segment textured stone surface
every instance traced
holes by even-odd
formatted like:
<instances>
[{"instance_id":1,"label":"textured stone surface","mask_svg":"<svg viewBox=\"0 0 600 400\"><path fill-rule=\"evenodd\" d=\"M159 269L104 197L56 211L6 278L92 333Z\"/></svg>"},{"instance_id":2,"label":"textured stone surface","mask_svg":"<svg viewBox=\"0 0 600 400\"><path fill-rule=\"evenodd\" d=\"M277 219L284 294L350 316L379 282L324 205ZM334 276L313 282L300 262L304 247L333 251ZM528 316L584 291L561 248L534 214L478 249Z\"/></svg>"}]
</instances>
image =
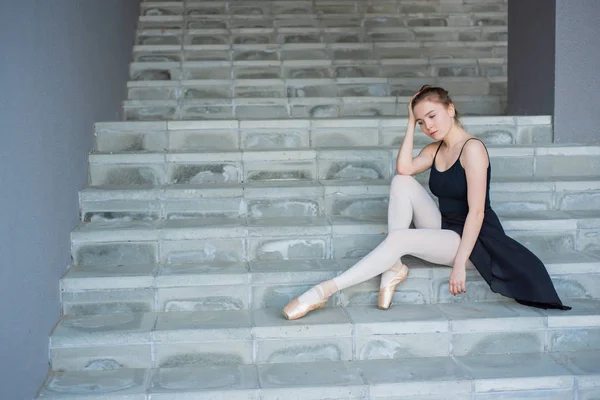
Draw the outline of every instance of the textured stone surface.
<instances>
[{"instance_id":1,"label":"textured stone surface","mask_svg":"<svg viewBox=\"0 0 600 400\"><path fill-rule=\"evenodd\" d=\"M552 357L527 355L459 357L455 360L436 357L412 359L409 364L404 360L302 363L294 364L287 363L258 366L236 365L161 368L152 370L134 369L115 371L65 371L51 374L40 393L40 398L112 398L143 399L146 390L155 398L212 398L223 395L233 399L250 399L258 393L264 398L279 398L285 393L295 399L305 398L312 399L333 398L356 399L364 398L383 399L444 399L451 395L453 399L477 398L482 399L571 399L578 393L578 398L591 399L597 391L597 354L573 352Z\"/></svg>"},{"instance_id":2,"label":"textured stone surface","mask_svg":"<svg viewBox=\"0 0 600 400\"><path fill-rule=\"evenodd\" d=\"M67 343L72 346L77 345L120 344L133 344L150 342L150 332L153 328L156 320L156 315L152 313L138 314L130 314L120 313L111 315L98 315L65 317L55 328L52 335L51 343L53 347L60 347Z\"/></svg>"},{"instance_id":3,"label":"textured stone surface","mask_svg":"<svg viewBox=\"0 0 600 400\"><path fill-rule=\"evenodd\" d=\"M249 296L249 288L244 285L221 285L219 286L204 286L200 287L196 286L190 287L183 286L168 288L160 288L157 292L158 309L162 311L176 312L187 311L222 310L238 310L248 308Z\"/></svg>"},{"instance_id":4,"label":"textured stone surface","mask_svg":"<svg viewBox=\"0 0 600 400\"><path fill-rule=\"evenodd\" d=\"M162 257L161 262L169 264L196 263L210 261L229 262L234 262L243 260L243 241L239 239L210 239L206 240L167 241L162 243L160 247Z\"/></svg>"},{"instance_id":5,"label":"textured stone surface","mask_svg":"<svg viewBox=\"0 0 600 400\"><path fill-rule=\"evenodd\" d=\"M153 311L154 307L155 290L151 288L120 289L107 289L105 284L98 283L97 290L91 290L82 288L81 291L71 291L67 286L67 289L63 280L63 287L61 295L61 301L64 314L78 314L85 315L104 314L118 312L146 312ZM88 286L87 281L84 286Z\"/></svg>"},{"instance_id":6,"label":"textured stone surface","mask_svg":"<svg viewBox=\"0 0 600 400\"><path fill-rule=\"evenodd\" d=\"M145 394L148 383L149 373L142 369L133 369L125 371L69 371L55 372L50 375L46 383L39 394L39 398L68 398L73 399L86 398L91 399L114 398L137 400L145 399Z\"/></svg>"},{"instance_id":7,"label":"textured stone surface","mask_svg":"<svg viewBox=\"0 0 600 400\"><path fill-rule=\"evenodd\" d=\"M330 300L330 307L316 311L297 321L287 321L279 314L283 304L269 304L270 308L250 310L216 308L168 309L163 313L121 313L63 318L53 333L51 340L51 354L53 367L65 369L88 369L135 368L156 366L165 367L236 364L310 363L324 361L438 358L451 355L469 360L475 356L497 355L501 361L509 354L515 357L517 353L557 353L569 351L599 351L597 336L600 331L600 319L596 318L598 300L583 300L568 302L574 308L571 313L533 310L510 302L469 304L397 305L387 312L371 307L338 308L335 297ZM176 294L181 297L181 288Z\"/></svg>"},{"instance_id":8,"label":"textured stone surface","mask_svg":"<svg viewBox=\"0 0 600 400\"><path fill-rule=\"evenodd\" d=\"M356 358L360 360L389 359L423 357L436 357L449 356L450 340L448 335L432 333L421 333L415 334L380 335L367 337L360 337L357 341Z\"/></svg>"},{"instance_id":9,"label":"textured stone surface","mask_svg":"<svg viewBox=\"0 0 600 400\"><path fill-rule=\"evenodd\" d=\"M156 360L157 366L164 368L182 367L212 365L224 365L247 364L252 362L252 341L227 341L229 342L205 343L191 343L187 342L163 344L159 343L155 344L156 352Z\"/></svg>"},{"instance_id":10,"label":"textured stone surface","mask_svg":"<svg viewBox=\"0 0 600 400\"><path fill-rule=\"evenodd\" d=\"M177 396L192 396L199 399L210 398L215 392L226 391L227 399L249 399L254 389L258 389L258 378L255 368L251 366L239 365L241 366L211 366L191 367L172 369L159 369L154 371L150 380L150 392L152 397L158 399L168 399Z\"/></svg>"},{"instance_id":11,"label":"textured stone surface","mask_svg":"<svg viewBox=\"0 0 600 400\"><path fill-rule=\"evenodd\" d=\"M128 256L125 250L134 252L138 245L150 248L159 242L162 261L175 264L214 261L262 260L267 261L294 259L329 258L331 249L334 258L356 258L367 254L383 239L387 229L382 214L371 218L337 217L326 219L311 216L305 217L242 220L226 217L194 219L175 219L166 221L94 222L83 224L72 233L74 256L78 264L96 265L123 265L122 256ZM595 251L597 231L596 212L528 211L524 212L500 214L501 220L508 235L514 238L536 253L572 253L576 250ZM134 260L128 263L151 264L151 259ZM444 288L440 286L440 296L444 296Z\"/></svg>"},{"instance_id":12,"label":"textured stone surface","mask_svg":"<svg viewBox=\"0 0 600 400\"><path fill-rule=\"evenodd\" d=\"M573 384L573 379L567 369L553 361L549 355L541 354L527 354L525 355L498 355L492 359L486 358L462 357L458 361L476 380L475 391L480 392L515 390L530 390L549 389L570 388ZM502 371L502 378L499 378L499 371Z\"/></svg>"},{"instance_id":13,"label":"textured stone surface","mask_svg":"<svg viewBox=\"0 0 600 400\"><path fill-rule=\"evenodd\" d=\"M166 147L168 140L170 148L185 150L218 148L227 149L239 146L237 126L213 125L208 123L220 121L206 121L206 123L193 123L189 125L177 125L169 123L169 130L153 122L131 122L119 124L100 123L97 129L99 151L137 151L150 150L159 151ZM495 118L483 117L464 117L463 122L471 133L481 136L489 144L510 144L514 143L539 145L550 142L551 136L551 121L529 121L522 117L499 117ZM241 128L242 137L249 147L304 147L308 145L306 137L309 120L302 126L286 126L284 121L267 121L248 129ZM357 130L358 125L346 124L351 120L340 120L324 129L317 126L312 131L313 140L318 139L322 133L325 137L336 132L350 139L356 135L359 140L363 134L379 132L397 136L379 142L379 145L399 145L405 125L405 120L381 120L381 126L370 124L368 130ZM335 136L327 140L331 145L344 146L365 146L367 142L335 142ZM532 140L531 130L545 131L550 133L545 135L539 135L536 140ZM428 143L424 136L417 135L415 140L423 140ZM374 102L383 100L371 97ZM395 125L395 129L387 129Z\"/></svg>"},{"instance_id":14,"label":"textured stone surface","mask_svg":"<svg viewBox=\"0 0 600 400\"><path fill-rule=\"evenodd\" d=\"M270 262L251 262L248 266L244 263L218 262L120 267L76 267L85 272L78 275L69 272L62 281L62 298L64 309L71 314L101 314L118 312L232 310L269 307L280 308L314 284L331 278L354 263L355 259L339 260L310 259ZM540 325L539 320L515 311L502 314L480 302L492 300L509 300L492 293L475 271L468 271L468 293L457 298L446 293L450 269L432 266L415 259L407 261L411 267L410 277L395 290L394 301L403 311L396 317L396 310L381 314L385 318L399 318L404 322L407 304L446 303L459 303L452 307L469 307L488 318L478 322L477 329L500 330L494 327L492 316L505 318L505 331L519 329L528 320L528 329ZM598 281L600 277L597 259L582 256L576 263L578 253L566 257L571 262L561 262L551 253L539 254L546 264L560 296L565 299L599 299ZM343 290L328 306L339 304L354 306L374 306L377 301L378 278ZM569 328L575 323L570 314L567 326L560 322L561 314L552 317L553 328ZM595 316L592 306L577 318L588 321ZM431 292L432 283L440 286L439 291ZM590 322L578 323L577 328L589 326ZM118 274L120 268L131 274ZM368 317L373 319L380 314L374 313Z\"/></svg>"},{"instance_id":15,"label":"textured stone surface","mask_svg":"<svg viewBox=\"0 0 600 400\"><path fill-rule=\"evenodd\" d=\"M150 243L126 243L121 244L107 243L96 243L92 244L73 245L73 257L76 264L81 265L115 265L138 264L151 264L156 262L156 246Z\"/></svg>"},{"instance_id":16,"label":"textured stone surface","mask_svg":"<svg viewBox=\"0 0 600 400\"><path fill-rule=\"evenodd\" d=\"M423 396L445 394L453 394L470 393L469 375L455 363L452 359L444 357L432 357L412 360L387 360L367 361L360 364L364 373L365 378L371 386L371 394L375 396L393 396L400 391L404 395ZM424 381L429 383L423 386Z\"/></svg>"},{"instance_id":17,"label":"textured stone surface","mask_svg":"<svg viewBox=\"0 0 600 400\"><path fill-rule=\"evenodd\" d=\"M259 181L238 186L234 184L194 185L167 185L164 196L158 187L147 186L125 190L104 186L83 191L80 197L84 221L122 221L193 218L220 216L238 218L246 215L256 218L265 218L285 216L296 217L307 217L320 215L358 217L386 217L390 182L386 179L369 182L335 181L326 180L314 181L293 180L289 181ZM570 212L583 211L594 211L599 190L593 181L582 179L578 181L567 178L556 181L529 181L525 178L496 179L491 185L492 206L501 215L524 215L526 210L531 212L557 209ZM596 226L588 225L582 239L592 243Z\"/></svg>"},{"instance_id":18,"label":"textured stone surface","mask_svg":"<svg viewBox=\"0 0 600 400\"><path fill-rule=\"evenodd\" d=\"M71 235L74 265L61 280L62 317L50 337L50 358L52 371L39 394L42 399L109 399L404 399L408 400L595 399L599 394L600 215L597 178L600 156L597 146L555 146L551 116L505 117L507 85L507 5L505 0L332 2L142 2L121 122L96 123L94 152L90 156L90 186L80 194L81 224ZM384 312L376 308L379 276L335 294L324 307L295 322L283 319L280 308L313 285L336 276L377 246L385 238L389 186L406 126L409 97L425 83L448 88L468 131L487 142L493 170L492 203L507 232L541 257L570 312L531 310L493 293L475 270L467 271L467 294L454 297L447 292L450 269L405 256L411 276L396 289L393 308ZM431 140L416 129L415 154ZM426 186L427 172L417 178Z\"/></svg>"},{"instance_id":19,"label":"textured stone surface","mask_svg":"<svg viewBox=\"0 0 600 400\"><path fill-rule=\"evenodd\" d=\"M363 387L363 379L357 369L343 364L334 364L325 362L314 365L309 365L301 363L280 365L276 364L260 366L258 369L259 373L259 379L261 386L266 393L265 399L275 398L276 391L271 389L290 387L295 388L303 387L302 393L309 399L354 397L359 394L367 393Z\"/></svg>"},{"instance_id":20,"label":"textured stone surface","mask_svg":"<svg viewBox=\"0 0 600 400\"><path fill-rule=\"evenodd\" d=\"M352 337L344 338L337 338L334 340L326 338L306 339L295 339L292 341L286 339L272 340L261 340L257 341L257 347L258 355L257 362L268 364L280 363L336 361L352 360Z\"/></svg>"},{"instance_id":21,"label":"textured stone surface","mask_svg":"<svg viewBox=\"0 0 600 400\"><path fill-rule=\"evenodd\" d=\"M51 361L51 368L56 371L65 370L71 371L82 370L107 370L118 369L143 368L147 367L152 364L151 349L151 345L149 344L133 344L117 346L113 344L79 347L51 348L49 353Z\"/></svg>"},{"instance_id":22,"label":"textured stone surface","mask_svg":"<svg viewBox=\"0 0 600 400\"><path fill-rule=\"evenodd\" d=\"M284 152L249 150L244 153L244 159L239 159L240 154L235 152L187 153L180 155L167 155L167 159L160 153L143 154L135 158L118 154L103 154L95 159L91 166L93 174L97 175L96 185L138 185L142 188L163 183L182 184L211 184L234 183L242 181L311 180L317 176L321 180L358 179L390 179L392 172L391 167L397 151L396 147L380 148L375 152L373 147L341 147L334 151L330 149L308 150L291 148ZM533 180L541 182L547 180L538 163L540 156L534 154L538 149L534 146L522 146L518 150L506 145L490 146L489 150L494 176L501 181L519 180L523 182ZM564 196L564 191L574 191L574 195L587 193L591 200L596 195L593 188L583 189L591 184L583 182L593 179L594 168L585 174L563 175L558 179L560 191L557 196ZM141 170L130 166L139 163L152 165L151 169L157 173L152 179L145 180L141 178ZM577 189L577 185L566 183L574 179L580 178L579 186L584 190ZM111 174L122 176L124 180L112 180ZM137 171L133 177L130 171Z\"/></svg>"}]
</instances>

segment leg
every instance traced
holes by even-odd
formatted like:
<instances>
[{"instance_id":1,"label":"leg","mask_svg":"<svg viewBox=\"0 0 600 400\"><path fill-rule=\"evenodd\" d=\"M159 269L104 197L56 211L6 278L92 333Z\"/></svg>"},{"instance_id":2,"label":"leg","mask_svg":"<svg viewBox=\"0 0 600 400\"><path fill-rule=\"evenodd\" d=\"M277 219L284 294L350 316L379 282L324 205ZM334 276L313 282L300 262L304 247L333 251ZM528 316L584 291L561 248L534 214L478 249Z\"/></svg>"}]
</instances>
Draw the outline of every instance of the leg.
<instances>
[{"instance_id":1,"label":"leg","mask_svg":"<svg viewBox=\"0 0 600 400\"><path fill-rule=\"evenodd\" d=\"M392 181L388 211L388 238L362 260L337 278L319 284L288 304L284 309L283 313L286 318L291 319L299 318L315 308L323 306L330 295L341 289L371 278L387 270L396 263L398 264L382 277L382 287L390 289L390 284L394 279L398 280L399 273L405 277L408 269L399 262L401 255L412 254L406 251L405 246L399 246L399 240L405 242L404 238L392 239L397 236L396 232L404 232L401 236L407 236L411 222L415 222L415 227L441 232L441 215L434 201L420 184L413 177L396 175ZM395 283L391 289L392 293L395 287ZM415 240L406 239L409 243ZM409 230L413 232L417 230Z\"/></svg>"},{"instance_id":2,"label":"leg","mask_svg":"<svg viewBox=\"0 0 600 400\"><path fill-rule=\"evenodd\" d=\"M388 231L390 232L401 229L408 229L411 223L414 222L415 227L419 229L441 229L441 214L434 201L422 186L411 176L396 175L392 180L390 191L388 210Z\"/></svg>"},{"instance_id":3,"label":"leg","mask_svg":"<svg viewBox=\"0 0 600 400\"><path fill-rule=\"evenodd\" d=\"M388 231L391 232L396 230L409 228L411 221L417 229L441 229L441 215L434 201L421 185L411 176L396 175L393 179L390 190L390 198L388 210ZM386 309L390 306L396 285L405 280L408 275L408 268L397 259L393 266L385 271L381 277L378 304L379 308Z\"/></svg>"},{"instance_id":4,"label":"leg","mask_svg":"<svg viewBox=\"0 0 600 400\"><path fill-rule=\"evenodd\" d=\"M288 304L282 312L287 319L295 319L300 318L312 310L324 306L329 296L337 291L370 279L387 270L390 266L404 255L412 255L434 263L452 266L460 241L460 237L455 231L436 229L401 229L389 233L385 240L366 256L353 266L340 275L330 280L315 286Z\"/></svg>"},{"instance_id":5,"label":"leg","mask_svg":"<svg viewBox=\"0 0 600 400\"><path fill-rule=\"evenodd\" d=\"M402 256L411 255L438 264L452 266L460 241L460 237L455 231L436 229L405 229L394 231L389 233L385 240L370 253L353 266L337 277L333 279L337 289L340 290L370 279L383 272L392 264Z\"/></svg>"}]
</instances>

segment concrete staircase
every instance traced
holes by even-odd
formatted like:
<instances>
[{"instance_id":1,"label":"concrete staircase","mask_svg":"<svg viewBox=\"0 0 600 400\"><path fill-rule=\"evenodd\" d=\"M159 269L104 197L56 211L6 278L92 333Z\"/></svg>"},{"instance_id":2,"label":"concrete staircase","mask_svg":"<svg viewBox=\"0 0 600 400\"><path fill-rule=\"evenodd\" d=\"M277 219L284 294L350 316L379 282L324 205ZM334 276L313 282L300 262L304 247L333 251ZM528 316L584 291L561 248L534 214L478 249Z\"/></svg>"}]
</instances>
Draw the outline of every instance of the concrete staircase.
<instances>
[{"instance_id":1,"label":"concrete staircase","mask_svg":"<svg viewBox=\"0 0 600 400\"><path fill-rule=\"evenodd\" d=\"M462 1L341 1L204 2L144 3L131 70L132 80L128 86L128 99L124 105L127 120L167 120L297 118L329 118L367 116L405 116L410 97L425 82L441 84L455 94L454 101L463 113L474 115L498 115L504 113L506 101L506 83L507 15L505 1L474 1L464 5Z\"/></svg>"},{"instance_id":2,"label":"concrete staircase","mask_svg":"<svg viewBox=\"0 0 600 400\"><path fill-rule=\"evenodd\" d=\"M506 3L502 0L362 0L288 1L143 2L125 109L126 121L96 123L96 148L90 156L90 185L80 192L81 224L72 233L73 264L60 281L63 315L50 336L50 372L38 398L147 400L164 399L401 399L406 400L597 399L600 393L600 146L553 146L551 117L503 117L506 98ZM467 129L487 142L493 170L492 203L509 235L525 244L543 259L561 296L572 312L532 310L492 293L476 271L468 271L466 294L455 298L448 294L449 269L406 256L411 272L408 280L398 287L393 308L382 312L375 307L378 285L376 279L339 292L321 309L298 321L285 321L279 312L288 301L316 283L337 275L380 243L386 232L387 198L397 152L407 121L403 118L410 95L424 83L438 83L450 89ZM429 140L419 134L415 152ZM426 185L427 173L416 177Z\"/></svg>"}]
</instances>

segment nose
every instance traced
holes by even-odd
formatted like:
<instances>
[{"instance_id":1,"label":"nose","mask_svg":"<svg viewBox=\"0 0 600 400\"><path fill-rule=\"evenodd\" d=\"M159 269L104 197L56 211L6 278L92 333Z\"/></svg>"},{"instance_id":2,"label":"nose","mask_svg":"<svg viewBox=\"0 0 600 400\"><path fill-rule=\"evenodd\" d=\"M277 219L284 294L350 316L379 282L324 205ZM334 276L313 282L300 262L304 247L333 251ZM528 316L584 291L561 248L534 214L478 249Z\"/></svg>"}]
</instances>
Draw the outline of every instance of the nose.
<instances>
[{"instance_id":1,"label":"nose","mask_svg":"<svg viewBox=\"0 0 600 400\"><path fill-rule=\"evenodd\" d=\"M426 121L425 125L427 129L427 130L431 130L431 129L433 125L431 121Z\"/></svg>"}]
</instances>

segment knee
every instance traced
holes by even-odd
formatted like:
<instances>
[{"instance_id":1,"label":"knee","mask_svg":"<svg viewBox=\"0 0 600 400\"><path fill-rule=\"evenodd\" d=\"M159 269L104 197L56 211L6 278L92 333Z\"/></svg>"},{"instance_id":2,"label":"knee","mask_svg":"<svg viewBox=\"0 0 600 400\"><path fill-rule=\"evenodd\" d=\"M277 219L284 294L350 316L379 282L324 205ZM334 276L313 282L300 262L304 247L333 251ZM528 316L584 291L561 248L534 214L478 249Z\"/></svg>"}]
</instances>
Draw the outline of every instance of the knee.
<instances>
[{"instance_id":1,"label":"knee","mask_svg":"<svg viewBox=\"0 0 600 400\"><path fill-rule=\"evenodd\" d=\"M393 191L394 190L399 190L397 189L405 190L411 187L415 184L419 184L413 176L403 175L395 175L392 180L391 186Z\"/></svg>"},{"instance_id":2,"label":"knee","mask_svg":"<svg viewBox=\"0 0 600 400\"><path fill-rule=\"evenodd\" d=\"M409 234L409 233L407 229L398 229L400 230L396 230L389 232L386 238L389 242L393 243L396 245L400 244L406 236L405 235Z\"/></svg>"}]
</instances>

